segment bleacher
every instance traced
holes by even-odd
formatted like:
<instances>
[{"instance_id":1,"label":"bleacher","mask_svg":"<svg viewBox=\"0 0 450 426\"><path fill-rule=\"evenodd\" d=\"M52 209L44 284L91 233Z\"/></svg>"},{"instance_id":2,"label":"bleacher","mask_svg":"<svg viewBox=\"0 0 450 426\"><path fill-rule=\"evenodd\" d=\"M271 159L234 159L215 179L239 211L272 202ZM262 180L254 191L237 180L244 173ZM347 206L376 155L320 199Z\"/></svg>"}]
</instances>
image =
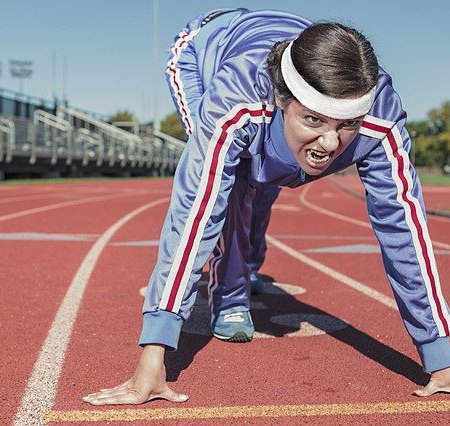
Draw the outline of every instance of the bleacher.
<instances>
[{"instance_id":1,"label":"bleacher","mask_svg":"<svg viewBox=\"0 0 450 426\"><path fill-rule=\"evenodd\" d=\"M135 134L108 123L104 116L75 108L66 104L48 101L7 90L0 89L0 178L23 176L63 177L68 176L157 176L173 174L185 143L177 139L158 131L147 132L139 131Z\"/></svg>"}]
</instances>

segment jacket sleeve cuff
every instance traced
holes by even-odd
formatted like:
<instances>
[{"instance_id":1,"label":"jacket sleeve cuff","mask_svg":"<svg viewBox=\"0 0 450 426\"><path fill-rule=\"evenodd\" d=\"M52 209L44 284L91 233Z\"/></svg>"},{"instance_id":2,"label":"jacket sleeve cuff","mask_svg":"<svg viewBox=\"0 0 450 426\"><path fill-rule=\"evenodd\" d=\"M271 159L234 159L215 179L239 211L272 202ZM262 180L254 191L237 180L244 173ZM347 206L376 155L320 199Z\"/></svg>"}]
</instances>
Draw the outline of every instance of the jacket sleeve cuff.
<instances>
[{"instance_id":1,"label":"jacket sleeve cuff","mask_svg":"<svg viewBox=\"0 0 450 426\"><path fill-rule=\"evenodd\" d=\"M165 345L167 349L173 351L177 350L178 342L183 322L182 318L176 314L172 312L162 310L158 310L153 312L145 312L143 316L143 326L140 338L139 339L139 345L144 346L148 344L158 344Z\"/></svg>"},{"instance_id":2,"label":"jacket sleeve cuff","mask_svg":"<svg viewBox=\"0 0 450 426\"><path fill-rule=\"evenodd\" d=\"M418 351L421 358L423 367L425 372L429 373L449 367L450 367L450 341L449 337L440 337L432 342L423 344L417 346Z\"/></svg>"}]
</instances>

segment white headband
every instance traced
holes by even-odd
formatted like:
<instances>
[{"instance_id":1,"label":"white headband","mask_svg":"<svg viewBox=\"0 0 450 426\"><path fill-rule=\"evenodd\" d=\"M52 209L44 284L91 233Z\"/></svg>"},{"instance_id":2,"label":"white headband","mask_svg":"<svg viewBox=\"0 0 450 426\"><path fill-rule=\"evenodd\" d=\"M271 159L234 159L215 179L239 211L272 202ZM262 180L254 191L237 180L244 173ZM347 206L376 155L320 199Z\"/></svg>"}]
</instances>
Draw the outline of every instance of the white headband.
<instances>
[{"instance_id":1,"label":"white headband","mask_svg":"<svg viewBox=\"0 0 450 426\"><path fill-rule=\"evenodd\" d=\"M340 119L350 119L367 114L374 102L376 85L368 92L359 98L345 99L334 98L321 93L308 84L297 71L292 61L291 54L291 48L293 43L291 41L283 53L281 61L281 69L284 80L287 86L298 101L308 108L316 112L331 118Z\"/></svg>"}]
</instances>

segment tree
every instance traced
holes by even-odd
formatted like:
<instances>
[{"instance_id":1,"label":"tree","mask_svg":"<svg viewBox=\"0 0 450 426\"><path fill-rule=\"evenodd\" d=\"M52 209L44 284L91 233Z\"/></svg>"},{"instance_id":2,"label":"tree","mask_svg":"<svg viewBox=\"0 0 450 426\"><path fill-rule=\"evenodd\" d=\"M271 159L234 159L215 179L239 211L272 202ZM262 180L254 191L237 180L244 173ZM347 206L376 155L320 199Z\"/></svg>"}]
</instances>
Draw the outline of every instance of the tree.
<instances>
[{"instance_id":1,"label":"tree","mask_svg":"<svg viewBox=\"0 0 450 426\"><path fill-rule=\"evenodd\" d=\"M448 131L450 131L450 101L445 101L441 107L433 109L428 112L428 117L432 127L435 132L438 133Z\"/></svg>"},{"instance_id":2,"label":"tree","mask_svg":"<svg viewBox=\"0 0 450 426\"><path fill-rule=\"evenodd\" d=\"M413 121L407 122L406 127L409 133L412 137L423 136L430 135L431 133L430 125L429 125L428 121L424 120Z\"/></svg>"},{"instance_id":3,"label":"tree","mask_svg":"<svg viewBox=\"0 0 450 426\"><path fill-rule=\"evenodd\" d=\"M108 121L111 123L115 122L132 121L137 121L137 120L133 113L127 110L120 110L115 113L110 116L109 115Z\"/></svg>"},{"instance_id":4,"label":"tree","mask_svg":"<svg viewBox=\"0 0 450 426\"><path fill-rule=\"evenodd\" d=\"M428 119L421 121L414 121L407 124L407 128L413 140L413 148L412 153L415 165L421 167L438 167L442 169L444 165L448 164L450 160L450 101L445 101L440 108L433 109L428 112Z\"/></svg>"},{"instance_id":5,"label":"tree","mask_svg":"<svg viewBox=\"0 0 450 426\"><path fill-rule=\"evenodd\" d=\"M184 129L177 113L174 112L169 114L162 120L160 125L162 132L181 140L187 141L187 135Z\"/></svg>"}]
</instances>

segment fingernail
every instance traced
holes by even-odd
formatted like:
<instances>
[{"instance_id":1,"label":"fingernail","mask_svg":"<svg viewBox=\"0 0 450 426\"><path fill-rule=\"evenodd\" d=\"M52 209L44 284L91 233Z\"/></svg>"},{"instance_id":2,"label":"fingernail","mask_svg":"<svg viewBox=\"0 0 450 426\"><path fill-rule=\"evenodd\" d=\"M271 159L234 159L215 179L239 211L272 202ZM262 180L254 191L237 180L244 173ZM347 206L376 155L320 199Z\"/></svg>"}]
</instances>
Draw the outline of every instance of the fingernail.
<instances>
[{"instance_id":1,"label":"fingernail","mask_svg":"<svg viewBox=\"0 0 450 426\"><path fill-rule=\"evenodd\" d=\"M189 396L184 394L180 394L179 397L180 400L183 401L187 401L189 398Z\"/></svg>"}]
</instances>

